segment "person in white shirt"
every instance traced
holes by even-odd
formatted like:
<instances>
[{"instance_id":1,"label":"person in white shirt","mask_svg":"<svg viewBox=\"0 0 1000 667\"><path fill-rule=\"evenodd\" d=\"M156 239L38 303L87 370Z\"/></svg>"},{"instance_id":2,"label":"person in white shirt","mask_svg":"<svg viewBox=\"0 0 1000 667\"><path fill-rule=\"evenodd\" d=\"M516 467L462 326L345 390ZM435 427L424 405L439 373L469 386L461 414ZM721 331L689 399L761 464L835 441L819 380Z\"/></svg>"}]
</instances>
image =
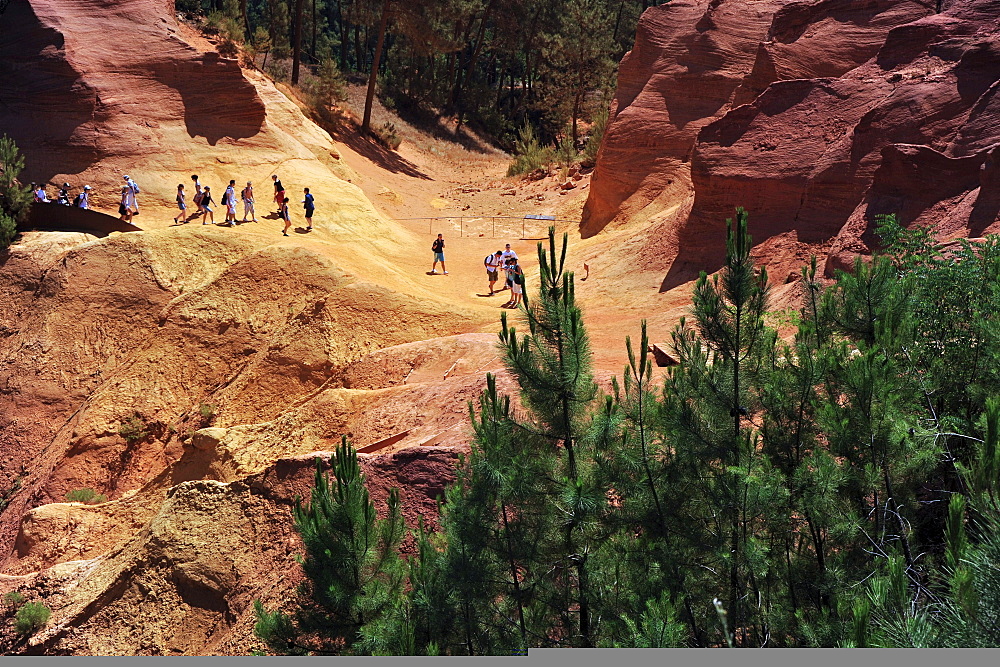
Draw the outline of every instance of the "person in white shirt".
<instances>
[{"instance_id":1,"label":"person in white shirt","mask_svg":"<svg viewBox=\"0 0 1000 667\"><path fill-rule=\"evenodd\" d=\"M82 192L78 195L76 199L76 203L79 208L85 209L89 209L89 193L91 189L91 186L85 185Z\"/></svg>"},{"instance_id":2,"label":"person in white shirt","mask_svg":"<svg viewBox=\"0 0 1000 667\"><path fill-rule=\"evenodd\" d=\"M501 255L502 262L501 267L507 267L510 259L518 259L517 255L511 248L510 244L508 243ZM509 274L501 291L506 290L512 286L512 279Z\"/></svg>"},{"instance_id":3,"label":"person in white shirt","mask_svg":"<svg viewBox=\"0 0 1000 667\"><path fill-rule=\"evenodd\" d=\"M223 201L227 208L226 220L231 227L235 226L236 216L236 205L235 180L230 180L229 184L223 196Z\"/></svg>"},{"instance_id":4,"label":"person in white shirt","mask_svg":"<svg viewBox=\"0 0 1000 667\"><path fill-rule=\"evenodd\" d=\"M502 251L498 250L493 254L488 255L484 260L484 264L487 274L489 282L489 295L492 296L495 292L494 288L495 284L498 279L498 273L503 261L502 258Z\"/></svg>"},{"instance_id":5,"label":"person in white shirt","mask_svg":"<svg viewBox=\"0 0 1000 667\"><path fill-rule=\"evenodd\" d=\"M44 184L38 185L34 192L34 201L37 203L47 203L51 200L49 200L45 191Z\"/></svg>"},{"instance_id":6,"label":"person in white shirt","mask_svg":"<svg viewBox=\"0 0 1000 667\"><path fill-rule=\"evenodd\" d=\"M124 175L123 177L126 182L126 186L128 190L127 197L128 200L126 205L135 215L139 213L137 198L137 196L140 191L138 185L131 179L129 175Z\"/></svg>"}]
</instances>

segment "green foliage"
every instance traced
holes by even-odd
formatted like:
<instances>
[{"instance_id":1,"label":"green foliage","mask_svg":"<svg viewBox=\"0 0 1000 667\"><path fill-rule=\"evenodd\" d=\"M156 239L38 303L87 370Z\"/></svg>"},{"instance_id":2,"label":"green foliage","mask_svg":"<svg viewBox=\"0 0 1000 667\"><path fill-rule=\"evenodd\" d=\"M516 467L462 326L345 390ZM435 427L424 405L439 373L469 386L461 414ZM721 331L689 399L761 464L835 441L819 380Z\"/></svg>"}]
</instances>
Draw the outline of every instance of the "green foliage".
<instances>
[{"instance_id":1,"label":"green foliage","mask_svg":"<svg viewBox=\"0 0 1000 667\"><path fill-rule=\"evenodd\" d=\"M589 168L595 166L599 149L603 140L609 118L609 110L606 105L602 105L593 117L590 132L582 153L582 165Z\"/></svg>"},{"instance_id":2,"label":"green foliage","mask_svg":"<svg viewBox=\"0 0 1000 667\"><path fill-rule=\"evenodd\" d=\"M305 599L294 616L258 609L258 632L275 651L444 655L513 654L532 647L811 646L1000 646L1000 412L997 319L1000 308L1000 240L994 237L946 252L937 250L929 232L897 228L894 217L882 220L883 251L822 285L815 258L802 270L800 311L769 313L767 274L751 262L747 214L739 208L727 225L727 262L715 276L701 275L694 288L691 317L683 318L670 339L678 364L662 372L654 367L645 322L637 342L626 336L627 365L602 396L592 376L589 341L566 262L566 239L539 244L538 288L527 292L517 327L503 314L499 346L520 400L505 395L493 374L470 413L473 441L441 503L439 529L420 525L414 536L417 552L404 564L394 549L402 532L398 498L390 497L389 525L378 525L346 452L336 456L337 488L318 476L310 510L297 505L296 522L307 546ZM781 341L768 323L797 328L793 341ZM362 541L380 556L360 556Z\"/></svg>"},{"instance_id":3,"label":"green foliage","mask_svg":"<svg viewBox=\"0 0 1000 667\"><path fill-rule=\"evenodd\" d=\"M215 416L217 409L217 405L205 403L199 403L199 415L203 424L207 425L211 423Z\"/></svg>"},{"instance_id":4,"label":"green foliage","mask_svg":"<svg viewBox=\"0 0 1000 667\"><path fill-rule=\"evenodd\" d=\"M526 174L538 169L547 168L553 157L551 149L540 144L533 128L530 124L525 123L518 132L518 138L515 144L514 160L508 167L507 176L513 176Z\"/></svg>"},{"instance_id":5,"label":"green foliage","mask_svg":"<svg viewBox=\"0 0 1000 667\"><path fill-rule=\"evenodd\" d=\"M374 135L385 147L396 151L402 142L402 138L400 137L394 124L387 121L373 128Z\"/></svg>"},{"instance_id":6,"label":"green foliage","mask_svg":"<svg viewBox=\"0 0 1000 667\"><path fill-rule=\"evenodd\" d=\"M302 565L307 578L301 609L292 618L279 611L270 613L257 603L257 634L273 652L296 654L312 651L331 653L373 652L399 646L378 644L372 637L385 637L384 629L399 615L406 567L397 550L404 530L398 491L391 489L387 500L388 516L378 520L374 504L370 501L355 451L345 437L332 458L334 480L323 474L322 460L317 459L311 502L304 504L297 497L293 513L296 527L307 550Z\"/></svg>"},{"instance_id":7,"label":"green foliage","mask_svg":"<svg viewBox=\"0 0 1000 667\"><path fill-rule=\"evenodd\" d=\"M5 250L12 242L16 234L16 223L25 220L32 201L32 196L29 187L21 185L17 179L24 166L24 159L13 140L6 135L0 138L0 251Z\"/></svg>"},{"instance_id":8,"label":"green foliage","mask_svg":"<svg viewBox=\"0 0 1000 667\"><path fill-rule=\"evenodd\" d=\"M103 494L97 493L94 489L88 488L70 490L65 496L66 502L78 502L91 505L103 503L107 501L107 497Z\"/></svg>"},{"instance_id":9,"label":"green foliage","mask_svg":"<svg viewBox=\"0 0 1000 667\"><path fill-rule=\"evenodd\" d=\"M4 594L3 598L4 604L12 607L16 607L23 603L25 598L20 592L15 591L11 591Z\"/></svg>"},{"instance_id":10,"label":"green foliage","mask_svg":"<svg viewBox=\"0 0 1000 667\"><path fill-rule=\"evenodd\" d=\"M140 414L135 413L128 419L120 423L118 430L118 434L130 445L138 442L149 436L148 425Z\"/></svg>"},{"instance_id":11,"label":"green foliage","mask_svg":"<svg viewBox=\"0 0 1000 667\"><path fill-rule=\"evenodd\" d=\"M48 608L41 603L37 602L31 602L23 605L17 612L15 616L15 628L18 634L22 636L28 636L43 628L50 618L51 612Z\"/></svg>"}]
</instances>

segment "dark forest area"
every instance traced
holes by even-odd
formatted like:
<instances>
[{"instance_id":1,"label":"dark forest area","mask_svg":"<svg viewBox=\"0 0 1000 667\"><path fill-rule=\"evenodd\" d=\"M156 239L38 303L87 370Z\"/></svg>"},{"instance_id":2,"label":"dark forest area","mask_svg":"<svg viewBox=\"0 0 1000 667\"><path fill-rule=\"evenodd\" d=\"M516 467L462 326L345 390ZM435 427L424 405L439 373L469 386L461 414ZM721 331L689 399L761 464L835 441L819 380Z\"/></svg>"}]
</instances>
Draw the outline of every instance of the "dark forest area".
<instances>
[{"instance_id":1,"label":"dark forest area","mask_svg":"<svg viewBox=\"0 0 1000 667\"><path fill-rule=\"evenodd\" d=\"M527 0L237 0L177 0L177 11L205 16L207 25L254 55L264 55L263 66L271 75L297 83L304 69L329 72L332 64L342 75L367 79L375 68L379 94L388 107L412 112L432 110L456 118L458 127L470 123L509 149L522 126L529 123L545 145L566 138L582 148L583 126L605 111L614 88L615 65L632 46L639 15L658 0L592 0L536 2ZM280 63L291 58L287 73ZM268 58L275 71L267 69Z\"/></svg>"}]
</instances>

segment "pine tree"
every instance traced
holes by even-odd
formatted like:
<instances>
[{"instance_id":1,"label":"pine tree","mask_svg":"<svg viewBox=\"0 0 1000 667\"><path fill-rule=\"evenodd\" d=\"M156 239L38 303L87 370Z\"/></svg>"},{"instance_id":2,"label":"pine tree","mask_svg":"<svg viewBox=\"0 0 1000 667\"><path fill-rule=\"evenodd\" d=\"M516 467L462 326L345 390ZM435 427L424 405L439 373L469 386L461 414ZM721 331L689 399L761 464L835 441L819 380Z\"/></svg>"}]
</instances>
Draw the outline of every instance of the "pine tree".
<instances>
[{"instance_id":1,"label":"pine tree","mask_svg":"<svg viewBox=\"0 0 1000 667\"><path fill-rule=\"evenodd\" d=\"M404 530L398 491L392 488L387 501L388 517L378 520L375 507L370 499L355 451L344 438L332 459L333 481L324 475L321 460L317 459L314 485L309 503L304 504L297 497L293 513L296 528L302 538L306 553L301 563L307 578L303 603L292 619L279 611L270 614L258 603L256 633L274 652L300 654L307 652L341 653L406 650L413 646L406 637L394 643L376 641L384 634L373 630L385 625L387 616L397 613L405 576L405 564L397 552Z\"/></svg>"}]
</instances>

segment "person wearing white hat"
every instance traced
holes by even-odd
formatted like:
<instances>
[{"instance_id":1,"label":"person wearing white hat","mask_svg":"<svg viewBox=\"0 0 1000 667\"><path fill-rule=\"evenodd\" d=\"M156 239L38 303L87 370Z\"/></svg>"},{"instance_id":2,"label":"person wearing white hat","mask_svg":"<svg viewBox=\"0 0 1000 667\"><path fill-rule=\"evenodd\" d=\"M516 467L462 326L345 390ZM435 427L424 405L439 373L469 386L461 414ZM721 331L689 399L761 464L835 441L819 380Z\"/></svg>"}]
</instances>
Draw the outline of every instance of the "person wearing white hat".
<instances>
[{"instance_id":1,"label":"person wearing white hat","mask_svg":"<svg viewBox=\"0 0 1000 667\"><path fill-rule=\"evenodd\" d=\"M140 191L138 185L131 179L129 175L124 175L123 177L126 182L127 187L129 191L128 194L128 201L127 205L130 210L134 210L135 215L139 214L139 210L138 206L137 197Z\"/></svg>"},{"instance_id":2,"label":"person wearing white hat","mask_svg":"<svg viewBox=\"0 0 1000 667\"><path fill-rule=\"evenodd\" d=\"M84 209L89 209L89 194L91 189L92 189L90 185L85 185L82 192L78 194L74 200L74 206Z\"/></svg>"}]
</instances>

